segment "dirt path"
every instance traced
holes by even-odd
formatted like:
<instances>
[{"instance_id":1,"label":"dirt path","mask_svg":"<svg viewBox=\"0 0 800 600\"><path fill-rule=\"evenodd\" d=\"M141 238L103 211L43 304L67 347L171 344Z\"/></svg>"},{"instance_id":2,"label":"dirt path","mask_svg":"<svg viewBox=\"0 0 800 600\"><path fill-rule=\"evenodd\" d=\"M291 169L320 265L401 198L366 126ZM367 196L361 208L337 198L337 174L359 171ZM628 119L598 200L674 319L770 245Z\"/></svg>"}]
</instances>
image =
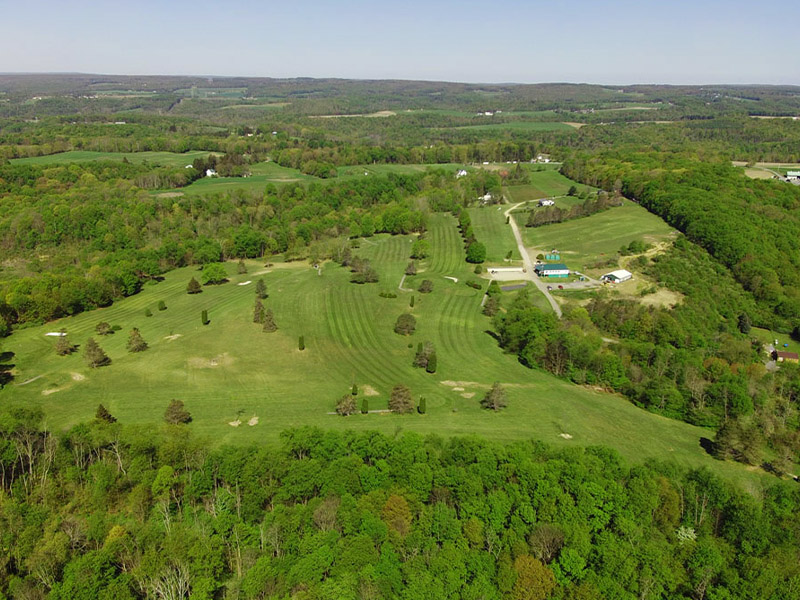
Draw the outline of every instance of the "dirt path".
<instances>
[{"instance_id":1,"label":"dirt path","mask_svg":"<svg viewBox=\"0 0 800 600\"><path fill-rule=\"evenodd\" d=\"M562 312L560 306L547 289L547 285L535 274L533 262L530 257L530 252L538 252L534 249L528 250L525 246L518 226L512 214L512 211L526 202L520 202L515 204L505 211L504 215L507 217L518 246L518 249L525 265L525 272L522 274L524 278L533 282L539 290L547 299L558 318L562 318Z\"/></svg>"}]
</instances>

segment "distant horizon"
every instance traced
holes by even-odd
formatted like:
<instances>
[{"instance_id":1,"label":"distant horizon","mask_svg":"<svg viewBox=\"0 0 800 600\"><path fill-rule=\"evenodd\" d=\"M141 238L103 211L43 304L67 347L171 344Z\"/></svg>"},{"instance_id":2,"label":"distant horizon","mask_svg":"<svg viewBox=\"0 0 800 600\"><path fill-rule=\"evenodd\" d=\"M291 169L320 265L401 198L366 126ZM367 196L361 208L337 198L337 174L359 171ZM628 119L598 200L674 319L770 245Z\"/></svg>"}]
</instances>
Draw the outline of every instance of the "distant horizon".
<instances>
[{"instance_id":1,"label":"distant horizon","mask_svg":"<svg viewBox=\"0 0 800 600\"><path fill-rule=\"evenodd\" d=\"M603 4L586 0L501 0L490 5L474 0L407 0L403 3L377 0L307 0L301 3L235 1L222 5L205 0L142 1L136 5L82 0L72 3L44 0L36 5L35 19L28 4L6 3L0 23L0 73L114 73L132 76L168 76L176 72L191 76L390 80L529 84L553 82L583 82L599 85L684 85L800 85L800 41L795 20L796 0L766 0L756 8L744 0L675 0L667 5L631 0L609 0Z\"/></svg>"},{"instance_id":2,"label":"distant horizon","mask_svg":"<svg viewBox=\"0 0 800 600\"><path fill-rule=\"evenodd\" d=\"M333 80L366 82L370 81L383 82L393 81L471 85L521 86L530 85L587 85L605 87L665 86L670 87L701 87L708 86L731 87L800 87L800 83L765 83L751 82L735 83L727 82L677 83L653 81L615 82L551 80L545 81L469 81L438 79L387 77L382 78L374 77L316 76L297 75L293 76L249 75L240 74L234 75L173 73L125 73L74 71L0 71L0 76L69 76L118 77L154 77L216 79L266 79L290 81L295 80L315 80L326 81Z\"/></svg>"}]
</instances>

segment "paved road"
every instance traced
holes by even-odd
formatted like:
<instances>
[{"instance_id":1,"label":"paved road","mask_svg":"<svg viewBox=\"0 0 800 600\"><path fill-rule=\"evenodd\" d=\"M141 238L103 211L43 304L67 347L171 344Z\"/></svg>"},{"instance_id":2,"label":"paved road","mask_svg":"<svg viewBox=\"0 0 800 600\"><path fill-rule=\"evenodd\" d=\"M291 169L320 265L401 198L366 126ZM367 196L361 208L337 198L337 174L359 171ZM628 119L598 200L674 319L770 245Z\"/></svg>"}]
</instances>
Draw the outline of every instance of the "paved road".
<instances>
[{"instance_id":1,"label":"paved road","mask_svg":"<svg viewBox=\"0 0 800 600\"><path fill-rule=\"evenodd\" d=\"M504 214L508 219L517 243L520 254L522 257L526 272L522 274L524 278L532 281L547 299L558 318L562 318L562 312L560 306L547 289L547 285L535 274L533 261L531 260L529 252L524 245L520 231L516 222L512 214L512 211L526 202L519 202L506 210Z\"/></svg>"}]
</instances>

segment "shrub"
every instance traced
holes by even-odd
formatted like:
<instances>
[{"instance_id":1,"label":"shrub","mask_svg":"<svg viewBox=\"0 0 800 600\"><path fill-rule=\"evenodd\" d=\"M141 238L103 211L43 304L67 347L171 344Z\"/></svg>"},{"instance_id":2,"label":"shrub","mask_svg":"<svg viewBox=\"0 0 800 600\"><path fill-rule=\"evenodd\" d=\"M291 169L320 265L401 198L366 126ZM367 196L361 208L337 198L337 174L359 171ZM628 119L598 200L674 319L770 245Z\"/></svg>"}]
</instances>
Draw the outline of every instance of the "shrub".
<instances>
[{"instance_id":1,"label":"shrub","mask_svg":"<svg viewBox=\"0 0 800 600\"><path fill-rule=\"evenodd\" d=\"M210 322L208 316L208 311L206 310L202 310L201 313L201 321L203 325L208 325Z\"/></svg>"},{"instance_id":2,"label":"shrub","mask_svg":"<svg viewBox=\"0 0 800 600\"><path fill-rule=\"evenodd\" d=\"M347 416L354 414L358 411L355 398L350 394L346 394L341 397L337 403L335 411L338 415Z\"/></svg>"},{"instance_id":3,"label":"shrub","mask_svg":"<svg viewBox=\"0 0 800 600\"><path fill-rule=\"evenodd\" d=\"M381 292L380 291L379 296L383 298L397 298L397 294L396 294L392 292Z\"/></svg>"},{"instance_id":4,"label":"shrub","mask_svg":"<svg viewBox=\"0 0 800 600\"><path fill-rule=\"evenodd\" d=\"M97 334L103 336L113 334L114 331L109 323L105 322L101 322L96 325L95 330Z\"/></svg>"},{"instance_id":5,"label":"shrub","mask_svg":"<svg viewBox=\"0 0 800 600\"><path fill-rule=\"evenodd\" d=\"M433 290L433 281L426 279L421 282L421 283L418 289L419 293L431 293Z\"/></svg>"},{"instance_id":6,"label":"shrub","mask_svg":"<svg viewBox=\"0 0 800 600\"><path fill-rule=\"evenodd\" d=\"M477 290L481 290L482 289L482 285L480 283L472 281L468 281L467 280L466 285L472 288Z\"/></svg>"},{"instance_id":7,"label":"shrub","mask_svg":"<svg viewBox=\"0 0 800 600\"><path fill-rule=\"evenodd\" d=\"M301 351L305 350L305 345L304 336L300 336L298 342L298 349Z\"/></svg>"},{"instance_id":8,"label":"shrub","mask_svg":"<svg viewBox=\"0 0 800 600\"><path fill-rule=\"evenodd\" d=\"M477 241L473 241L468 245L466 255L466 261L470 263L481 263L485 261L486 257L486 249L485 245Z\"/></svg>"},{"instance_id":9,"label":"shrub","mask_svg":"<svg viewBox=\"0 0 800 600\"><path fill-rule=\"evenodd\" d=\"M144 314L147 317L151 317L154 315L149 307L145 309Z\"/></svg>"},{"instance_id":10,"label":"shrub","mask_svg":"<svg viewBox=\"0 0 800 600\"><path fill-rule=\"evenodd\" d=\"M426 401L425 397L421 396L419 400L419 404L418 405L417 410L419 414L425 414L426 412Z\"/></svg>"},{"instance_id":11,"label":"shrub","mask_svg":"<svg viewBox=\"0 0 800 600\"><path fill-rule=\"evenodd\" d=\"M369 403L368 398L364 397L362 400L361 405L361 413L364 414L368 414L369 410Z\"/></svg>"},{"instance_id":12,"label":"shrub","mask_svg":"<svg viewBox=\"0 0 800 600\"><path fill-rule=\"evenodd\" d=\"M168 406L165 412L164 418L167 423L176 425L189 423L192 419L190 413L185 408L183 401L173 399Z\"/></svg>"},{"instance_id":13,"label":"shrub","mask_svg":"<svg viewBox=\"0 0 800 600\"><path fill-rule=\"evenodd\" d=\"M159 300L158 305L158 309L159 311L163 311L167 309L167 307L164 301L163 300Z\"/></svg>"},{"instance_id":14,"label":"shrub","mask_svg":"<svg viewBox=\"0 0 800 600\"><path fill-rule=\"evenodd\" d=\"M219 263L210 263L208 264L204 265L201 278L204 285L214 285L221 284L227 281L227 274L223 264Z\"/></svg>"},{"instance_id":15,"label":"shrub","mask_svg":"<svg viewBox=\"0 0 800 600\"><path fill-rule=\"evenodd\" d=\"M416 320L413 315L406 313L402 313L397 319L394 329L395 332L401 335L410 335L414 333L416 326Z\"/></svg>"},{"instance_id":16,"label":"shrub","mask_svg":"<svg viewBox=\"0 0 800 600\"><path fill-rule=\"evenodd\" d=\"M202 292L202 288L199 282L193 277L192 277L187 285L187 294L197 294Z\"/></svg>"},{"instance_id":17,"label":"shrub","mask_svg":"<svg viewBox=\"0 0 800 600\"><path fill-rule=\"evenodd\" d=\"M400 414L406 414L414 411L414 405L410 389L406 386L402 384L398 384L393 387L390 397L388 405L389 408L392 412Z\"/></svg>"}]
</instances>

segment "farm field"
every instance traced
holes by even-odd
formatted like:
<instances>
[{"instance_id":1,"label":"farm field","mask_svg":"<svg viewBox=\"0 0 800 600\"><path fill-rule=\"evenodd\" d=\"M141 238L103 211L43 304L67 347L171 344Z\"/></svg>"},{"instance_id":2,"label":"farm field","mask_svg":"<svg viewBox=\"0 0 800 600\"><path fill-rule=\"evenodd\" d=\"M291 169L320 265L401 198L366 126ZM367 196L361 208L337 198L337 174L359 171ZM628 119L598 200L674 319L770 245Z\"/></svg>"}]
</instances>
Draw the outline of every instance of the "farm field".
<instances>
[{"instance_id":1,"label":"farm field","mask_svg":"<svg viewBox=\"0 0 800 600\"><path fill-rule=\"evenodd\" d=\"M188 279L199 274L193 267L170 272L162 283L146 286L141 293L106 308L15 332L3 346L15 353L16 381L4 391L5 402L44 407L50 428L58 430L91 418L101 401L122 423L157 424L172 398L184 400L194 419L191 428L217 443L249 443L275 440L282 429L303 424L338 429L379 430L389 434L403 430L449 435L473 433L500 440L535 438L559 445L609 444L629 459L671 459L688 466L709 465L733 478L754 482L762 477L734 464L714 462L700 447L700 438L712 435L705 430L643 411L621 397L569 384L548 374L523 367L513 356L503 354L487 331L489 322L480 312L481 293L462 284L475 277L464 259L454 217L434 214L430 224L431 258L421 263L424 270L416 279L429 278L435 283L431 295L415 293L415 307L409 310L410 293L397 290L414 236L379 236L361 241L360 255L370 258L380 274L380 284L351 285L348 270L328 262L319 273L304 263L280 263L266 270L261 262L249 261L247 274L237 276L235 264L227 264L230 283L205 287L201 294L190 296L184 292ZM392 385L407 383L416 397L427 397L428 414L400 416L376 413L345 418L330 414L337 399L348 391L354 381L372 410L385 409ZM87 369L80 352L63 358L53 352L54 339L44 334L66 328L73 343L84 345L100 320L123 328L113 335L96 338L114 362L101 369ZM262 271L270 293L265 305L274 311L279 330L269 335L251 321L255 282ZM510 406L499 414L481 411L477 402L494 380L505 384ZM434 375L410 366L417 342L433 341L440 363ZM417 333L407 338L392 331L397 316L410 310L417 318ZM127 354L125 344L131 327L138 327L151 348L140 354ZM203 326L199 316L202 309L209 310L210 325ZM306 351L298 351L298 336L305 336ZM395 292L398 298L380 298L380 291ZM164 300L168 310L157 311L158 300ZM459 277L459 284L444 277Z\"/></svg>"},{"instance_id":2,"label":"farm field","mask_svg":"<svg viewBox=\"0 0 800 600\"><path fill-rule=\"evenodd\" d=\"M533 170L529 173L530 183L522 185L513 185L505 188L510 204L548 197L566 195L571 186L575 186L579 193L585 190L592 192L595 188L577 183L561 174L554 167L540 171Z\"/></svg>"},{"instance_id":3,"label":"farm field","mask_svg":"<svg viewBox=\"0 0 800 600\"><path fill-rule=\"evenodd\" d=\"M484 244L487 250L486 264L502 264L508 252L512 250L512 260L521 261L517 244L510 226L506 224L504 213L505 205L476 208L468 209L471 219L471 223L477 240Z\"/></svg>"},{"instance_id":4,"label":"farm field","mask_svg":"<svg viewBox=\"0 0 800 600\"><path fill-rule=\"evenodd\" d=\"M635 240L642 240L648 243L654 243L671 238L674 234L674 230L658 217L631 201L625 200L623 205L591 216L536 228L520 227L526 246L540 250L554 248L560 249L563 260L570 269L597 275L609 269L594 269L590 266L602 259L613 256L622 245L626 245Z\"/></svg>"},{"instance_id":5,"label":"farm field","mask_svg":"<svg viewBox=\"0 0 800 600\"><path fill-rule=\"evenodd\" d=\"M459 126L454 128L459 130L492 131L499 130L504 131L527 132L554 131L577 131L574 127L562 122L534 121L510 121L503 123L492 123L476 125Z\"/></svg>"},{"instance_id":6,"label":"farm field","mask_svg":"<svg viewBox=\"0 0 800 600\"><path fill-rule=\"evenodd\" d=\"M184 153L160 152L107 152L85 151L68 151L60 153L42 156L13 159L9 162L13 164L65 164L77 162L86 162L116 160L121 161L126 158L129 162L141 163L146 161L153 164L168 166L184 166L190 164L197 158L203 158L213 153L204 151L192 151Z\"/></svg>"}]
</instances>

